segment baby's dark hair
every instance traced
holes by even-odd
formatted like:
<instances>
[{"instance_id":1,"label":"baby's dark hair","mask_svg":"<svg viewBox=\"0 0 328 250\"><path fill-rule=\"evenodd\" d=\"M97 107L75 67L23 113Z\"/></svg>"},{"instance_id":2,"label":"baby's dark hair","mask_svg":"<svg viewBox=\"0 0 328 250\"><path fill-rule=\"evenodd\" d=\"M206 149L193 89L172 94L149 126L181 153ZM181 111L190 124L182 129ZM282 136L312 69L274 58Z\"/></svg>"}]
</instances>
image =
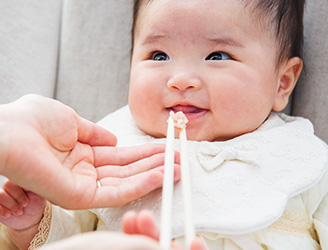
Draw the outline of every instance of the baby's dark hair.
<instances>
[{"instance_id":1,"label":"baby's dark hair","mask_svg":"<svg viewBox=\"0 0 328 250\"><path fill-rule=\"evenodd\" d=\"M305 0L239 0L246 8L250 8L254 15L256 22L260 24L265 29L271 26L275 35L279 52L277 56L277 63L278 65L285 60L292 57L301 57L303 42L303 19L305 4ZM132 43L133 45L135 28L139 10L141 5L149 3L156 0L134 0L134 11L132 33Z\"/></svg>"},{"instance_id":2,"label":"baby's dark hair","mask_svg":"<svg viewBox=\"0 0 328 250\"><path fill-rule=\"evenodd\" d=\"M254 15L256 23L262 24L263 28L266 29L271 26L275 35L279 52L277 56L277 61L278 65L286 59L293 57L302 57L303 37L303 20L305 4L305 0L241 0L245 6L250 8Z\"/></svg>"}]
</instances>

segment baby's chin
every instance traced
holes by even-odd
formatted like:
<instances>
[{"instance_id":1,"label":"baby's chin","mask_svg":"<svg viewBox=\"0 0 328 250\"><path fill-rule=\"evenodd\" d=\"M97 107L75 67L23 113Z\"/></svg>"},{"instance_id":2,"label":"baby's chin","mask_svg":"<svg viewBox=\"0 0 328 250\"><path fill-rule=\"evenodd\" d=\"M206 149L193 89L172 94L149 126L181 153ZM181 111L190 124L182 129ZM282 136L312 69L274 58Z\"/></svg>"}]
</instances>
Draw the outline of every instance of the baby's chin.
<instances>
[{"instance_id":1,"label":"baby's chin","mask_svg":"<svg viewBox=\"0 0 328 250\"><path fill-rule=\"evenodd\" d=\"M139 124L137 124L138 128L144 132L146 134L152 137L160 139L161 138L166 138L166 129L165 131L161 131L159 130L153 129L143 126Z\"/></svg>"},{"instance_id":2,"label":"baby's chin","mask_svg":"<svg viewBox=\"0 0 328 250\"><path fill-rule=\"evenodd\" d=\"M187 136L188 140L193 141L207 141L211 142L218 141L227 141L234 138L239 136L241 134L220 134L214 133L210 131L203 129L203 133L196 129L190 129L189 132L187 127Z\"/></svg>"},{"instance_id":3,"label":"baby's chin","mask_svg":"<svg viewBox=\"0 0 328 250\"><path fill-rule=\"evenodd\" d=\"M190 141L223 141L227 139L221 139L219 138L215 135L207 135L199 133L199 131L188 131L188 127L186 131L187 133L187 139ZM153 130L148 129L141 126L139 126L139 130L140 128L144 133L158 139L162 138L166 138L166 131L165 129L165 134L163 131ZM175 139L179 139L179 130L177 129L175 129Z\"/></svg>"},{"instance_id":4,"label":"baby's chin","mask_svg":"<svg viewBox=\"0 0 328 250\"><path fill-rule=\"evenodd\" d=\"M207 141L211 142L216 141L223 141L223 139L218 138L214 135L201 135L198 133L199 134L195 134L189 133L189 135L187 131L187 136L188 140L193 141Z\"/></svg>"},{"instance_id":5,"label":"baby's chin","mask_svg":"<svg viewBox=\"0 0 328 250\"><path fill-rule=\"evenodd\" d=\"M211 142L216 141L227 141L236 137L240 136L240 135L248 133L250 131L240 131L233 133L234 132L228 133L215 133L215 131L204 128L188 127L188 123L186 129L187 136L188 141L207 141ZM146 134L155 138L166 138L167 127L167 123L165 123L165 126L149 126L149 124L144 124L146 123L141 122L141 124L137 122L137 126ZM175 138L179 140L179 130L175 128Z\"/></svg>"}]
</instances>

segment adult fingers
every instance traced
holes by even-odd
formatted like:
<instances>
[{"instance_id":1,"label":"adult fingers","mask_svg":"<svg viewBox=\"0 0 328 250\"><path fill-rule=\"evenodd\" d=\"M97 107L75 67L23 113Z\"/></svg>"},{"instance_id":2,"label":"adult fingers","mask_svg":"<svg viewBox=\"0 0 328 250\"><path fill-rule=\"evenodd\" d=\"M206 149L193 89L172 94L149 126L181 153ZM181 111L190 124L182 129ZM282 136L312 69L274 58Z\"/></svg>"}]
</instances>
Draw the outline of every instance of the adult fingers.
<instances>
[{"instance_id":1,"label":"adult fingers","mask_svg":"<svg viewBox=\"0 0 328 250\"><path fill-rule=\"evenodd\" d=\"M129 164L125 166L117 166L115 165L98 167L97 170L98 174L98 178L101 179L107 177L118 177L122 178L132 176L149 170L164 165L164 159L165 153L160 153L162 154L153 155L147 158L143 159L140 160L134 163Z\"/></svg>"},{"instance_id":2,"label":"adult fingers","mask_svg":"<svg viewBox=\"0 0 328 250\"><path fill-rule=\"evenodd\" d=\"M140 173L132 176L122 177L114 177L108 176L110 177L104 176L102 179L98 179L102 187L108 186L109 187L117 187L124 188L124 189L129 186L136 188L142 183L147 180L150 179L150 176L154 176L154 173L159 173L161 177L159 178L163 178L163 174L164 168L163 166L159 166L146 172ZM174 167L174 181L179 181L181 176L180 171L180 166L176 164ZM158 187L160 187L162 183L162 180L156 183L160 186Z\"/></svg>"},{"instance_id":3,"label":"adult fingers","mask_svg":"<svg viewBox=\"0 0 328 250\"><path fill-rule=\"evenodd\" d=\"M136 146L128 147L93 147L94 151L95 161L94 163L96 167L106 165L126 165L138 161L138 160L152 156L152 155L165 152L165 144L147 144L145 145Z\"/></svg>"},{"instance_id":4,"label":"adult fingers","mask_svg":"<svg viewBox=\"0 0 328 250\"><path fill-rule=\"evenodd\" d=\"M159 153L146 158L144 158L130 164L123 166L112 165L104 166L97 167L98 176L98 180L106 177L120 177L120 178L132 176L152 169L164 165L165 155L164 153ZM179 153L176 153L175 160L176 158L175 163L179 163L179 156L178 158Z\"/></svg>"},{"instance_id":5,"label":"adult fingers","mask_svg":"<svg viewBox=\"0 0 328 250\"><path fill-rule=\"evenodd\" d=\"M163 167L160 167L131 177L125 178L105 178L100 180L102 187L97 189L93 202L97 207L110 206L119 206L136 199L141 197L154 190L162 186L163 182ZM181 178L179 165L175 165L175 180L177 181ZM107 203L110 202L110 204Z\"/></svg>"},{"instance_id":6,"label":"adult fingers","mask_svg":"<svg viewBox=\"0 0 328 250\"><path fill-rule=\"evenodd\" d=\"M88 144L92 146L116 146L117 142L117 140L116 136L107 130L79 116L77 116L78 132L78 139L80 142Z\"/></svg>"}]
</instances>

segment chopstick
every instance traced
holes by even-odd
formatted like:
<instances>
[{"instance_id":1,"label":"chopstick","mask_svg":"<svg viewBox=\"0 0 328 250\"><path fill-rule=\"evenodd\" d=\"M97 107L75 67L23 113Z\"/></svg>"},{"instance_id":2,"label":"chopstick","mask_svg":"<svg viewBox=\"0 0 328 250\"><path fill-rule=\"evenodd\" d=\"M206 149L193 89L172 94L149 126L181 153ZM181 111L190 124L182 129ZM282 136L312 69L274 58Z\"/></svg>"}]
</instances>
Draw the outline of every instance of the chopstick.
<instances>
[{"instance_id":1,"label":"chopstick","mask_svg":"<svg viewBox=\"0 0 328 250\"><path fill-rule=\"evenodd\" d=\"M184 215L184 221L185 241L185 245L186 249L190 249L191 244L195 237L195 230L193 221L192 217L191 192L190 171L189 166L187 146L187 140L186 131L184 127L180 132L179 139L180 137L180 153L181 173L182 191L183 195Z\"/></svg>"},{"instance_id":2,"label":"chopstick","mask_svg":"<svg viewBox=\"0 0 328 250\"><path fill-rule=\"evenodd\" d=\"M184 212L184 221L185 243L185 249L189 249L192 242L195 237L195 230L192 217L191 196L191 189L187 144L187 139L185 125L188 121L182 112L177 112L175 115L172 111L168 120L167 138L166 142L164 174L162 194L162 202L160 236L160 246L164 249L170 249L172 237L172 229L171 225L172 221L173 194L174 178L174 127L179 128L180 150L181 179L182 185L182 189Z\"/></svg>"},{"instance_id":3,"label":"chopstick","mask_svg":"<svg viewBox=\"0 0 328 250\"><path fill-rule=\"evenodd\" d=\"M160 236L160 246L164 249L170 249L171 243L171 238L172 206L173 195L174 177L174 124L171 115L168 120L167 137L165 153L165 162L163 182L162 197L161 217Z\"/></svg>"}]
</instances>

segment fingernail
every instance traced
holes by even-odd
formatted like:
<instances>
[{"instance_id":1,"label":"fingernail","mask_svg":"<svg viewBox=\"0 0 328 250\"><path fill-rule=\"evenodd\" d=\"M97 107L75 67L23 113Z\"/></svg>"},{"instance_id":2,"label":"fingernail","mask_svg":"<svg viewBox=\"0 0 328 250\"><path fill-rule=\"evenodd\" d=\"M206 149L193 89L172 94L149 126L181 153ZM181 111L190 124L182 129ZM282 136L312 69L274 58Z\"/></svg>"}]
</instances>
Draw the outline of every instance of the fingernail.
<instances>
[{"instance_id":1,"label":"fingernail","mask_svg":"<svg viewBox=\"0 0 328 250\"><path fill-rule=\"evenodd\" d=\"M24 208L26 208L28 206L29 202L27 199L23 201L22 201L20 205Z\"/></svg>"},{"instance_id":2,"label":"fingernail","mask_svg":"<svg viewBox=\"0 0 328 250\"><path fill-rule=\"evenodd\" d=\"M15 212L12 213L17 216L21 216L24 212L22 208L20 208Z\"/></svg>"},{"instance_id":3,"label":"fingernail","mask_svg":"<svg viewBox=\"0 0 328 250\"><path fill-rule=\"evenodd\" d=\"M4 211L1 217L5 218L6 219L10 217L11 213L9 210L4 210Z\"/></svg>"}]
</instances>

